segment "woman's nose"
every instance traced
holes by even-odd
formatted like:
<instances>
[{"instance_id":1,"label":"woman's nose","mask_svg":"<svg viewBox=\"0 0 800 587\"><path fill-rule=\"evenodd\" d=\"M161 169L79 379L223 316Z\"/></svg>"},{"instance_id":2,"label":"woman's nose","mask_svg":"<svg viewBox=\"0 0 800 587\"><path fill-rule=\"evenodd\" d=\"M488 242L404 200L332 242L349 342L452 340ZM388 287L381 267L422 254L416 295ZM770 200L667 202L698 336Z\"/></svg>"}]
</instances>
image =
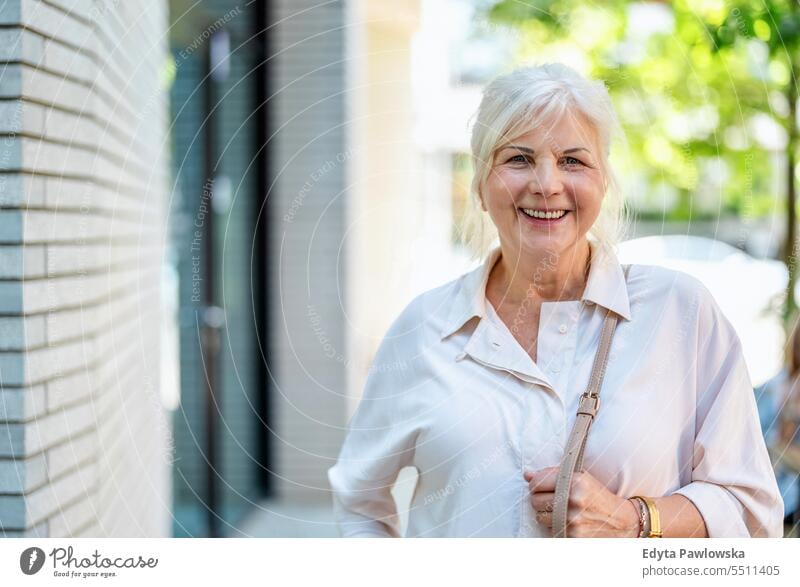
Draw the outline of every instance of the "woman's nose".
<instances>
[{"instance_id":1,"label":"woman's nose","mask_svg":"<svg viewBox=\"0 0 800 587\"><path fill-rule=\"evenodd\" d=\"M542 161L537 164L533 171L533 176L530 183L530 189L536 194L546 198L559 193L563 190L563 181L561 175L561 171L555 163L550 161Z\"/></svg>"}]
</instances>

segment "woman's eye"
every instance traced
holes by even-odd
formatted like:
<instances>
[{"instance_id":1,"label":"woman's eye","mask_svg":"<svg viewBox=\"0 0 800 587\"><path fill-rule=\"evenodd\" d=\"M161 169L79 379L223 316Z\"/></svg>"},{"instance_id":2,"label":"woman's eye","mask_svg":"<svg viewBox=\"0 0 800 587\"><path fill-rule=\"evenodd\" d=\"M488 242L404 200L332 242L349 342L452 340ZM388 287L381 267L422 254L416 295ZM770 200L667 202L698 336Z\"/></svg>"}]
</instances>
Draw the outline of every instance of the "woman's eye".
<instances>
[{"instance_id":1,"label":"woman's eye","mask_svg":"<svg viewBox=\"0 0 800 587\"><path fill-rule=\"evenodd\" d=\"M582 161L579 160L573 157L565 157L564 160L568 165L583 165Z\"/></svg>"},{"instance_id":2,"label":"woman's eye","mask_svg":"<svg viewBox=\"0 0 800 587\"><path fill-rule=\"evenodd\" d=\"M527 157L524 155L519 154L521 155L516 155L510 158L509 161L510 162L520 163L525 162L527 161Z\"/></svg>"}]
</instances>

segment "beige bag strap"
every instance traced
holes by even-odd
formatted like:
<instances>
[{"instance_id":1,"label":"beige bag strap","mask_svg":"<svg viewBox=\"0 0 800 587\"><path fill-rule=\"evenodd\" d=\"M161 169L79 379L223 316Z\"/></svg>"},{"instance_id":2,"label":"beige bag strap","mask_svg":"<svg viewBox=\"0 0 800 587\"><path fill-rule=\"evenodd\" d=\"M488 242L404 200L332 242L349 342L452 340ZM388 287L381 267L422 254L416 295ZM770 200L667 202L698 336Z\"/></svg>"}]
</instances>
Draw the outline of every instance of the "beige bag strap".
<instances>
[{"instance_id":1,"label":"beige bag strap","mask_svg":"<svg viewBox=\"0 0 800 587\"><path fill-rule=\"evenodd\" d=\"M570 487L575 471L582 471L583 455L590 426L599 409L600 403L599 396L607 364L613 337L619 318L615 313L607 309L587 389L581 396L575 422L570 434L558 474L553 503L553 537L566 538L567 516ZM626 266L625 271L626 283L630 266Z\"/></svg>"}]
</instances>

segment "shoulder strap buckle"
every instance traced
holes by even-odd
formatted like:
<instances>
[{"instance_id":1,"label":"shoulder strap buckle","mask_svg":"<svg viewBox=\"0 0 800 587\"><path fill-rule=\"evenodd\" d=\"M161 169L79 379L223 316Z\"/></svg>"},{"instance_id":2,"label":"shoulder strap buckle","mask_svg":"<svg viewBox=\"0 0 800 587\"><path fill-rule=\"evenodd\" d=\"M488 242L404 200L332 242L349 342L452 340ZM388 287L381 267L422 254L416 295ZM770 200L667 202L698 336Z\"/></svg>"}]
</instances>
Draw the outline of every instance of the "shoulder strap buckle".
<instances>
[{"instance_id":1,"label":"shoulder strap buckle","mask_svg":"<svg viewBox=\"0 0 800 587\"><path fill-rule=\"evenodd\" d=\"M585 393L581 395L579 407L577 411L578 414L586 414L593 418L599 410L600 404L600 399L599 395L590 395Z\"/></svg>"}]
</instances>

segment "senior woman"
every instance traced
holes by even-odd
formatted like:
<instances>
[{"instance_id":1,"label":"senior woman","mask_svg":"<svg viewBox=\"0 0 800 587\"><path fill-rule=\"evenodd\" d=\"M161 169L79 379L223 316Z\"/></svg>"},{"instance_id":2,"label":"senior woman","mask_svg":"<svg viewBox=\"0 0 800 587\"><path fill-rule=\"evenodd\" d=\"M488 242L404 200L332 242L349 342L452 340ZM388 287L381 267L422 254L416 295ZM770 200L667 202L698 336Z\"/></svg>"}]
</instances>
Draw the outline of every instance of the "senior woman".
<instances>
[{"instance_id":1,"label":"senior woman","mask_svg":"<svg viewBox=\"0 0 800 587\"><path fill-rule=\"evenodd\" d=\"M415 466L419 475L410 507L407 536L552 537L556 481L582 393L586 390L607 313L618 320L602 383L601 403L586 440L582 470L574 473L567 498L566 535L570 537L702 537L781 536L783 506L763 439L740 341L706 289L697 280L677 272L641 264L622 268L612 249L624 209L607 159L617 120L604 83L585 79L564 65L550 64L518 70L496 79L486 88L472 132L474 221L471 233L484 250L484 261L477 269L415 298L393 323L378 350L336 465L329 472L339 527L344 536L399 536L399 520L391 490L401 468ZM485 253L495 236L500 245Z\"/></svg>"}]
</instances>

